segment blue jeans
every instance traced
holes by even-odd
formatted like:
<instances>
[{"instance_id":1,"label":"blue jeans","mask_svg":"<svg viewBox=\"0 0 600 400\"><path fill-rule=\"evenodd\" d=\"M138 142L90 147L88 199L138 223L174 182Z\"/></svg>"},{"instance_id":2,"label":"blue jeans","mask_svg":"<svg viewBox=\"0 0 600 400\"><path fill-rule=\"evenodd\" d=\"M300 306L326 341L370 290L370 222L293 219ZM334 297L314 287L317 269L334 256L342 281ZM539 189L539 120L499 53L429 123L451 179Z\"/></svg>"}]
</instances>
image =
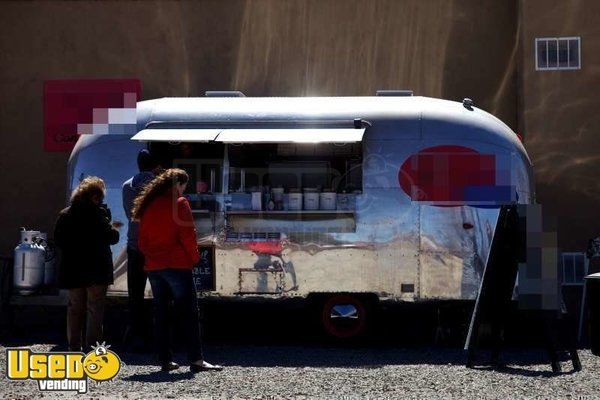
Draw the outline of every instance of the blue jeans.
<instances>
[{"instance_id":1,"label":"blue jeans","mask_svg":"<svg viewBox=\"0 0 600 400\"><path fill-rule=\"evenodd\" d=\"M163 363L172 361L170 326L169 304L172 299L174 303L175 318L180 324L180 331L187 348L188 360L192 362L203 359L201 341L196 293L191 270L175 269L166 269L148 272L148 277L152 288L155 320L156 339L159 361Z\"/></svg>"}]
</instances>

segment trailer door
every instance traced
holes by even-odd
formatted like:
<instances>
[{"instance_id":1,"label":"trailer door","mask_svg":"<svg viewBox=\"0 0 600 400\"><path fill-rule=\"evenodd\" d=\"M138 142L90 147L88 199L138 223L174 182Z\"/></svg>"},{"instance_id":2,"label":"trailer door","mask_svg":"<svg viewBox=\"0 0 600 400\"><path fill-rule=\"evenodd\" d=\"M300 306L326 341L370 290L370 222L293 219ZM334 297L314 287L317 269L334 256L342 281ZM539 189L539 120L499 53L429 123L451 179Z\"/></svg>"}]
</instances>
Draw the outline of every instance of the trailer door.
<instances>
[{"instance_id":1,"label":"trailer door","mask_svg":"<svg viewBox=\"0 0 600 400\"><path fill-rule=\"evenodd\" d=\"M419 225L420 299L474 299L477 293L495 226L500 203L510 201L513 192L510 186L503 183L504 172L497 167L503 164L501 152L488 148L477 152L471 147L453 145L437 145L423 149L406 161L402 168L405 176L411 178L402 183L403 189L410 194L412 200L419 203Z\"/></svg>"}]
</instances>

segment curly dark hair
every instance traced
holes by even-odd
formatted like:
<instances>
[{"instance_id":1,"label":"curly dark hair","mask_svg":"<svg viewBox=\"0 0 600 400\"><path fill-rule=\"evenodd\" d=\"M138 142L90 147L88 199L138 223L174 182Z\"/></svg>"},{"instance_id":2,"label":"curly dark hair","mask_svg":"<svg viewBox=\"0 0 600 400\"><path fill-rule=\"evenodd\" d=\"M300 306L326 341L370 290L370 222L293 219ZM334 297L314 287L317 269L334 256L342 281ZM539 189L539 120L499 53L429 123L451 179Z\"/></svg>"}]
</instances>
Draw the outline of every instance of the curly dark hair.
<instances>
[{"instance_id":1,"label":"curly dark hair","mask_svg":"<svg viewBox=\"0 0 600 400\"><path fill-rule=\"evenodd\" d=\"M91 203L94 196L99 196L102 200L104 197L106 188L104 182L100 177L91 176L83 179L75 189L72 193L70 200L71 204L78 203Z\"/></svg>"},{"instance_id":2,"label":"curly dark hair","mask_svg":"<svg viewBox=\"0 0 600 400\"><path fill-rule=\"evenodd\" d=\"M136 197L132 211L133 220L138 221L143 215L149 204L153 202L157 198L163 195L173 188L177 184L187 183L189 179L188 175L183 169L172 168L166 170L157 176L143 188L140 194Z\"/></svg>"}]
</instances>

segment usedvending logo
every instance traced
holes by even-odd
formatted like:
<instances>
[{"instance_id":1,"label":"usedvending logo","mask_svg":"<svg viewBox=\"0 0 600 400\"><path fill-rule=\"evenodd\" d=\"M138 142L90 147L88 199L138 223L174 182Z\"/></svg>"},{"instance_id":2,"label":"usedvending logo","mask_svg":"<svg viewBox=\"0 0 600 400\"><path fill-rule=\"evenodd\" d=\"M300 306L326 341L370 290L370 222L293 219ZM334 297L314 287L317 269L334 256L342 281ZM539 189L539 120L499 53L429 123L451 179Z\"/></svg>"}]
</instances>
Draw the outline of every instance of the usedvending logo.
<instances>
[{"instance_id":1,"label":"usedvending logo","mask_svg":"<svg viewBox=\"0 0 600 400\"><path fill-rule=\"evenodd\" d=\"M7 379L12 380L37 380L40 391L75 391L79 393L86 393L88 389L88 378L98 382L111 380L117 375L121 367L121 361L117 354L109 349L109 345L97 343L97 346L92 346L93 350L87 354L80 352L44 352L38 353L26 348L7 348Z\"/></svg>"}]
</instances>

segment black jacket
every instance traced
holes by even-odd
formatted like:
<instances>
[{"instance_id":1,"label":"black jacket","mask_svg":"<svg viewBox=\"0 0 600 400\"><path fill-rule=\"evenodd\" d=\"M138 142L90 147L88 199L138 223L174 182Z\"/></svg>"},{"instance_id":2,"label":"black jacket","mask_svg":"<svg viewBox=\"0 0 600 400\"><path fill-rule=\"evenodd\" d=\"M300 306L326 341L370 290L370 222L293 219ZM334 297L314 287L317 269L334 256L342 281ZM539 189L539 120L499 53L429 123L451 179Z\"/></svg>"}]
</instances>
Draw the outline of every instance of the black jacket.
<instances>
[{"instance_id":1,"label":"black jacket","mask_svg":"<svg viewBox=\"0 0 600 400\"><path fill-rule=\"evenodd\" d=\"M109 210L92 203L75 203L61 211L57 220L54 235L54 240L60 252L60 261L58 275L59 286L66 289L88 287L92 285L108 285L113 283L113 265L110 245L118 243L120 233L110 225L111 215Z\"/></svg>"}]
</instances>

